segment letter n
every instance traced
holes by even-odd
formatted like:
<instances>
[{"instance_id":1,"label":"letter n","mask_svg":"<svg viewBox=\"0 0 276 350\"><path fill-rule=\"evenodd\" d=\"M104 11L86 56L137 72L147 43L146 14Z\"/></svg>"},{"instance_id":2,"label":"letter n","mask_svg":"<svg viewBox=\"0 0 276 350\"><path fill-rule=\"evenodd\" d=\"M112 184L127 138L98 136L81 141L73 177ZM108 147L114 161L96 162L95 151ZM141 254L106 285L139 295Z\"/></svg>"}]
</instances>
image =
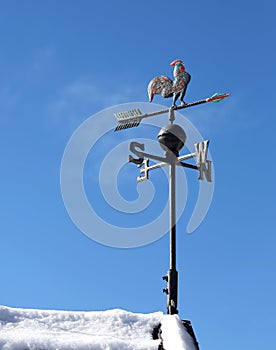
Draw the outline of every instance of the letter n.
<instances>
[{"instance_id":1,"label":"letter n","mask_svg":"<svg viewBox=\"0 0 276 350\"><path fill-rule=\"evenodd\" d=\"M201 163L198 165L199 171L199 180L204 180L204 176L208 182L212 182L211 173L211 163L213 163L209 160L206 160L206 163ZM206 165L207 162L207 167Z\"/></svg>"}]
</instances>

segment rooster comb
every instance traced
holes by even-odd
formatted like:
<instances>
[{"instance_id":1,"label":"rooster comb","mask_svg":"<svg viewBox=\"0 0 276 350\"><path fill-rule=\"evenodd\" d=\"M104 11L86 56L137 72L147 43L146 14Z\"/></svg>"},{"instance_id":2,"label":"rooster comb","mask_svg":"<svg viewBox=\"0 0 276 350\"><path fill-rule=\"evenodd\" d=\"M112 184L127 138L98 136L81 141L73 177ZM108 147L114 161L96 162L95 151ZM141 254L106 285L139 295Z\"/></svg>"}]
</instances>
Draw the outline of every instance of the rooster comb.
<instances>
[{"instance_id":1,"label":"rooster comb","mask_svg":"<svg viewBox=\"0 0 276 350\"><path fill-rule=\"evenodd\" d=\"M170 63L170 66L174 66L178 63L181 62L183 65L184 63L182 60L178 59L173 61Z\"/></svg>"}]
</instances>

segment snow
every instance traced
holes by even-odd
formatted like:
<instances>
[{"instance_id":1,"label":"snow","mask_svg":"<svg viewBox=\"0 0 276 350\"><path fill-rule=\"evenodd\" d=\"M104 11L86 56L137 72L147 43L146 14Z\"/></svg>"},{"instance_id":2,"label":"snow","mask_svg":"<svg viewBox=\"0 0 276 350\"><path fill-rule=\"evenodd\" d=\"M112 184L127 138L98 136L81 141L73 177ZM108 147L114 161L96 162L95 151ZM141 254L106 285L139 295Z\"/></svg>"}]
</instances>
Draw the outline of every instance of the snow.
<instances>
[{"instance_id":1,"label":"snow","mask_svg":"<svg viewBox=\"0 0 276 350\"><path fill-rule=\"evenodd\" d=\"M135 350L157 350L161 341L160 339L154 340L152 336L153 328L161 324L163 344L165 350L195 350L194 344L192 339L183 326L180 319L177 315L165 315L161 312L157 312L149 314L139 314L117 309L113 310L86 312L60 311L52 311L29 309L10 308L4 306L0 306L0 350Z\"/></svg>"},{"instance_id":2,"label":"snow","mask_svg":"<svg viewBox=\"0 0 276 350\"><path fill-rule=\"evenodd\" d=\"M164 315L162 319L162 330L163 346L165 350L172 350L195 349L194 341L191 337L185 330L178 315Z\"/></svg>"}]
</instances>

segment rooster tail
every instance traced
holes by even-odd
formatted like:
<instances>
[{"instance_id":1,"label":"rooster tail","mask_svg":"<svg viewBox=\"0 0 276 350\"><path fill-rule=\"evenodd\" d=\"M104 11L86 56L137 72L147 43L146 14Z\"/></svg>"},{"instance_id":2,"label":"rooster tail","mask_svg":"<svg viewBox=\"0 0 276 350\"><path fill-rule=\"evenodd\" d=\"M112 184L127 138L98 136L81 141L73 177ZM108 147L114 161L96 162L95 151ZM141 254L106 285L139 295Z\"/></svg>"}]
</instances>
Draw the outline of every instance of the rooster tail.
<instances>
[{"instance_id":1,"label":"rooster tail","mask_svg":"<svg viewBox=\"0 0 276 350\"><path fill-rule=\"evenodd\" d=\"M159 94L166 98L172 96L173 83L171 79L165 76L157 76L150 81L148 85L148 92L149 102L152 102L154 95Z\"/></svg>"}]
</instances>

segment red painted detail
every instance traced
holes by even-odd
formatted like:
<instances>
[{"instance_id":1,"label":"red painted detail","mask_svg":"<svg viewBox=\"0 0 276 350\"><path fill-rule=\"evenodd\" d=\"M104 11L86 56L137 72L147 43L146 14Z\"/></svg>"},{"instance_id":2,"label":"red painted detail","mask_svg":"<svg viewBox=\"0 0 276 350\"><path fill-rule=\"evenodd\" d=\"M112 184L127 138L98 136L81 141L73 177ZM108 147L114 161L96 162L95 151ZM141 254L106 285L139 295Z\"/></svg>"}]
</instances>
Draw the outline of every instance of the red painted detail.
<instances>
[{"instance_id":1,"label":"red painted detail","mask_svg":"<svg viewBox=\"0 0 276 350\"><path fill-rule=\"evenodd\" d=\"M208 101L209 102L222 100L223 99L230 96L230 94L224 94L220 95L213 97L207 99Z\"/></svg>"},{"instance_id":2,"label":"red painted detail","mask_svg":"<svg viewBox=\"0 0 276 350\"><path fill-rule=\"evenodd\" d=\"M183 64L183 61L179 59L175 60L169 64L171 65L169 66L174 66L177 64L175 63L182 62Z\"/></svg>"}]
</instances>

